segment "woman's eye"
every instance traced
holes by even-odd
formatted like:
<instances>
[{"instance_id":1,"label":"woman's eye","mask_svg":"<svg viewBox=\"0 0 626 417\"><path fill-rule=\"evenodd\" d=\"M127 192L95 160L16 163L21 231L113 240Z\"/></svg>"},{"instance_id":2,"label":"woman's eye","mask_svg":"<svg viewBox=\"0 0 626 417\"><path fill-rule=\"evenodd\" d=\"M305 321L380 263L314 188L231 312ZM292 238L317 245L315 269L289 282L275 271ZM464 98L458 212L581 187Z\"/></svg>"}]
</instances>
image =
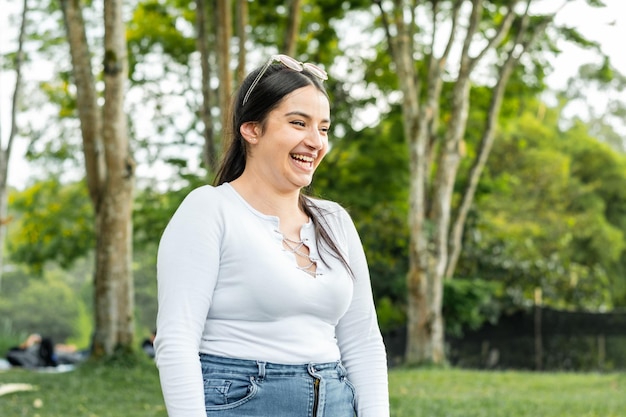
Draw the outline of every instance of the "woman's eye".
<instances>
[{"instance_id":1,"label":"woman's eye","mask_svg":"<svg viewBox=\"0 0 626 417\"><path fill-rule=\"evenodd\" d=\"M323 133L327 134L330 130L330 128L328 127L324 127L320 128L320 131Z\"/></svg>"},{"instance_id":2,"label":"woman's eye","mask_svg":"<svg viewBox=\"0 0 626 417\"><path fill-rule=\"evenodd\" d=\"M292 121L291 123L298 126L303 127L305 127L305 123L302 121Z\"/></svg>"}]
</instances>

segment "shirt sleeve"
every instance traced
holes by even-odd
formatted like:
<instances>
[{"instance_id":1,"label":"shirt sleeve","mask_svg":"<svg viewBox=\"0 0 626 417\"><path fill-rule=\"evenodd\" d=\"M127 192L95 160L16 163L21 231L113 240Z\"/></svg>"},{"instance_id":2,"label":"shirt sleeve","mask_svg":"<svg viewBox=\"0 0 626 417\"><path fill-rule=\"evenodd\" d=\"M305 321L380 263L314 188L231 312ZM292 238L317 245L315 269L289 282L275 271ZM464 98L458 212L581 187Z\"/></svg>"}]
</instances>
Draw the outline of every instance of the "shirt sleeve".
<instances>
[{"instance_id":1,"label":"shirt sleeve","mask_svg":"<svg viewBox=\"0 0 626 417\"><path fill-rule=\"evenodd\" d=\"M206 417L203 383L199 354L199 348L206 319L211 303L219 268L221 226L215 208L216 193L211 192L214 188L205 186L191 192L180 205L163 233L159 246L157 258L158 303L157 324L157 334L155 340L155 357L160 376L162 390L169 417Z\"/></svg>"},{"instance_id":2,"label":"shirt sleeve","mask_svg":"<svg viewBox=\"0 0 626 417\"><path fill-rule=\"evenodd\" d=\"M354 275L354 292L352 301L348 310L338 323L336 333L343 363L347 370L349 379L356 388L357 412L358 417L388 417L390 412L389 407L388 377L386 351L378 324L374 303L368 266L362 244L357 231L347 212L342 210L344 229L346 234L348 261Z\"/></svg>"}]
</instances>

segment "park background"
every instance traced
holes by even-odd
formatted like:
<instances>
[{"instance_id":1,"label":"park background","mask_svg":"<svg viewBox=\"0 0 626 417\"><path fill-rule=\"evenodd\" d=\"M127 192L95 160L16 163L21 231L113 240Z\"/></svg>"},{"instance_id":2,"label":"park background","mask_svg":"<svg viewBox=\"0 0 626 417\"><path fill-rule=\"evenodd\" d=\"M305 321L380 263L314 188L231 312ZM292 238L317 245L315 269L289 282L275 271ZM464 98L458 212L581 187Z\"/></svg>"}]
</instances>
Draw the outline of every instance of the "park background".
<instances>
[{"instance_id":1,"label":"park background","mask_svg":"<svg viewBox=\"0 0 626 417\"><path fill-rule=\"evenodd\" d=\"M606 1L607 9L592 7L597 1L533 1L534 24L540 26L542 16L558 10L553 21L529 47L511 75L497 117L493 146L478 182L465 225L461 253L452 277L439 277L442 297L439 312L446 331L445 360L424 356L422 362L495 369L535 369L614 372L623 371L626 352L623 311L626 302L626 146L624 139L624 54L619 53L625 6L618 1ZM3 151L14 126L14 146L6 175L7 214L3 216L4 247L0 288L0 347L5 349L33 331L44 332L61 341L87 347L98 325L95 244L99 232L87 183L72 66L59 4L30 0L25 33L22 90L17 108L11 104L22 2L4 0L2 29L1 128ZM249 21L245 46L247 70L264 62L269 54L291 50L293 56L325 66L332 78L327 82L333 103L333 149L316 175L313 194L338 201L350 211L360 232L369 260L380 323L389 345L391 365L401 367L405 360L407 321L411 307L406 293L410 266L411 170L398 64L391 52L378 2L272 2L248 2ZM203 157L207 139L202 111L202 57L211 64L209 117L216 143L221 140L221 101L218 45L218 2L206 4L208 57L198 51L196 11L203 2L148 1L123 3L130 68L124 105L129 149L136 163L134 194L132 200L132 337L119 341L131 350L153 329L156 307L154 259L160 233L178 203L190 189L210 181L211 171ZM467 120L461 140L460 165L452 191L451 214L459 203L486 128L490 102L509 37L478 68L472 77ZM84 5L98 95L104 92L102 70L104 29L102 4ZM453 127L454 68L441 77L443 93L437 102L439 128L432 131L434 140L444 143ZM429 2L416 2L415 39L424 42L414 55L428 58ZM488 35L504 18L507 2L484 1L480 32ZM417 405L429 395L414 374L398 384ZM503 340L524 353L525 361L511 360L490 330L508 323ZM449 30L453 2L440 2L441 33ZM286 42L294 3L299 6L294 42ZM421 378L462 379L462 374L422 371ZM237 70L238 38L232 33L230 71ZM619 372L603 383L622 393L624 381ZM428 80L423 59L413 62L417 78ZM605 416L622 406L602 396ZM395 2L381 2L389 18L397 18ZM525 2L518 2L515 30L520 30ZM500 414L486 406L484 415L522 415L520 411ZM103 335L103 361L116 357L107 350ZM466 20L472 2L460 2ZM592 405L575 415L595 415ZM568 320L583 317L584 327ZM47 384L40 374L31 382ZM442 53L444 43L438 43L435 55ZM547 318L559 316L554 326ZM479 380L473 373L467 383Z\"/></svg>"}]
</instances>

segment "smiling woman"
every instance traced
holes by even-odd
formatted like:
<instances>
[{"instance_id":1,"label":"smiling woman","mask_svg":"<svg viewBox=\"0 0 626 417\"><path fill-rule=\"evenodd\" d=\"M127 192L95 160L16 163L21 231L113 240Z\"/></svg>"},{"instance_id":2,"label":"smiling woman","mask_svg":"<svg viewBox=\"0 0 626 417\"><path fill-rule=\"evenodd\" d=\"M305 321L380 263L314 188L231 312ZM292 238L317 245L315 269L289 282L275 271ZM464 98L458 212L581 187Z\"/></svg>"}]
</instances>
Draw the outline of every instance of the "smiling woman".
<instances>
[{"instance_id":1,"label":"smiling woman","mask_svg":"<svg viewBox=\"0 0 626 417\"><path fill-rule=\"evenodd\" d=\"M327 77L321 68L282 55L271 57L267 64L252 72L243 82L233 104L232 137L217 175L216 186L203 186L191 192L177 210L163 234L158 253L158 288L159 306L155 346L163 393L170 417L292 416L389 417L386 355L375 312L368 268L359 236L347 212L336 203L308 197L301 191L311 183L315 171L328 151L328 135L331 121L329 100L321 81Z\"/></svg>"},{"instance_id":2,"label":"smiling woman","mask_svg":"<svg viewBox=\"0 0 626 417\"><path fill-rule=\"evenodd\" d=\"M268 114L267 120L263 123L251 121L243 123L240 128L241 135L248 144L249 157L242 175L232 181L232 185L243 195L247 195L252 199L262 197L258 204L263 205L271 202L264 197L269 193L298 193L301 188L310 185L315 170L328 151L328 132L330 124L330 111L328 98L314 86L306 86L288 94L275 109ZM284 230L286 234L298 236L299 224L289 225L284 226L291 226L291 230ZM256 192L261 188L268 188L260 195Z\"/></svg>"}]
</instances>

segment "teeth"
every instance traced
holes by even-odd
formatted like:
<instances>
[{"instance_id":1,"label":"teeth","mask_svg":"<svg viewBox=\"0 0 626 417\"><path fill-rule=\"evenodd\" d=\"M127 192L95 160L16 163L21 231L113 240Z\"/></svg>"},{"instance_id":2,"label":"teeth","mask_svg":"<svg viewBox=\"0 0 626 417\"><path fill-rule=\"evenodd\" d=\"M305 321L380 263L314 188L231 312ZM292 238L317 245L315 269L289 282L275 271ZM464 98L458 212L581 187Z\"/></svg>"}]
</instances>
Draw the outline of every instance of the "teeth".
<instances>
[{"instance_id":1,"label":"teeth","mask_svg":"<svg viewBox=\"0 0 626 417\"><path fill-rule=\"evenodd\" d=\"M314 161L314 159L313 157L297 154L292 154L291 156L295 159L300 160L304 162L308 162L310 163Z\"/></svg>"}]
</instances>

